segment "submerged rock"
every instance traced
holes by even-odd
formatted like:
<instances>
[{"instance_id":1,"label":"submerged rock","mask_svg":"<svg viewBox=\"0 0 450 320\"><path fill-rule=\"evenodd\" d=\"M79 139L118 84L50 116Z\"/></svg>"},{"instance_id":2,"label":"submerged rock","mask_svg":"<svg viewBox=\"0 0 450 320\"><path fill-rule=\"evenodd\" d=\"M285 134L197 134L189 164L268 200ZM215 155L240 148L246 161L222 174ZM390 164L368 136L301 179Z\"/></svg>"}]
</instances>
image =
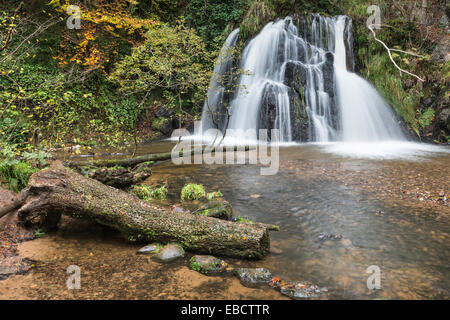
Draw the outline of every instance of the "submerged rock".
<instances>
[{"instance_id":1,"label":"submerged rock","mask_svg":"<svg viewBox=\"0 0 450 320\"><path fill-rule=\"evenodd\" d=\"M270 282L272 278L272 274L271 273L268 269L262 268L236 268L234 271L235 274L243 284L249 284L268 283Z\"/></svg>"},{"instance_id":2,"label":"submerged rock","mask_svg":"<svg viewBox=\"0 0 450 320\"><path fill-rule=\"evenodd\" d=\"M179 245L177 244L168 244L160 249L157 254L155 254L152 258L157 261L160 262L170 262L179 258L183 257L185 253L184 249Z\"/></svg>"},{"instance_id":3,"label":"submerged rock","mask_svg":"<svg viewBox=\"0 0 450 320\"><path fill-rule=\"evenodd\" d=\"M142 248L137 251L137 254L145 254L158 253L162 246L158 243L152 243L154 244L150 244Z\"/></svg>"},{"instance_id":4,"label":"submerged rock","mask_svg":"<svg viewBox=\"0 0 450 320\"><path fill-rule=\"evenodd\" d=\"M194 255L190 260L190 268L201 273L206 274L211 274L223 272L226 268L228 264L224 261L219 259L212 256L204 255Z\"/></svg>"},{"instance_id":5,"label":"submerged rock","mask_svg":"<svg viewBox=\"0 0 450 320\"><path fill-rule=\"evenodd\" d=\"M343 239L343 235L339 234L337 235L333 234L329 234L323 233L318 236L318 241L321 242L329 240L337 241Z\"/></svg>"},{"instance_id":6,"label":"submerged rock","mask_svg":"<svg viewBox=\"0 0 450 320\"><path fill-rule=\"evenodd\" d=\"M327 291L327 289L322 289L315 285L309 282L303 281L289 282L285 282L278 278L274 278L270 284L272 286L280 290L280 294L281 293L294 299L298 299L317 298L323 293Z\"/></svg>"}]
</instances>

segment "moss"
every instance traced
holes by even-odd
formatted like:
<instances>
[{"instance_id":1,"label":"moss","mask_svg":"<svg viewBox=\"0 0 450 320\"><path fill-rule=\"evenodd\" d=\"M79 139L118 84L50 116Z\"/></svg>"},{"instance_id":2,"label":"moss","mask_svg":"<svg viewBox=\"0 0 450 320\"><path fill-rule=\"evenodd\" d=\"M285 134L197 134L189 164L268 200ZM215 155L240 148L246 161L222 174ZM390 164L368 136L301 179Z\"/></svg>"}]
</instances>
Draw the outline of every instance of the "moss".
<instances>
[{"instance_id":1,"label":"moss","mask_svg":"<svg viewBox=\"0 0 450 320\"><path fill-rule=\"evenodd\" d=\"M197 262L195 260L193 256L190 261L190 265L191 269L195 271L200 272L202 271L201 265Z\"/></svg>"},{"instance_id":2,"label":"moss","mask_svg":"<svg viewBox=\"0 0 450 320\"><path fill-rule=\"evenodd\" d=\"M208 274L213 273L219 270L221 265L220 262L215 262L207 263L203 265L196 261L196 257L195 256L190 259L190 268L195 271L199 272L203 274Z\"/></svg>"},{"instance_id":3,"label":"moss","mask_svg":"<svg viewBox=\"0 0 450 320\"><path fill-rule=\"evenodd\" d=\"M166 186L162 186L158 188L153 188L152 186L144 185L135 185L134 187L133 185L132 193L133 193L142 200L147 201L154 199L162 200L166 200L167 198L168 190Z\"/></svg>"},{"instance_id":4,"label":"moss","mask_svg":"<svg viewBox=\"0 0 450 320\"><path fill-rule=\"evenodd\" d=\"M255 223L251 220L241 216L239 216L236 218L236 222L243 223L252 224Z\"/></svg>"},{"instance_id":5,"label":"moss","mask_svg":"<svg viewBox=\"0 0 450 320\"><path fill-rule=\"evenodd\" d=\"M183 188L181 192L181 200L184 201L200 200L206 198L206 192L203 186L198 184L186 184Z\"/></svg>"},{"instance_id":6,"label":"moss","mask_svg":"<svg viewBox=\"0 0 450 320\"><path fill-rule=\"evenodd\" d=\"M419 123L422 128L424 128L430 125L434 119L435 115L435 112L433 108L429 108L423 112L420 116L418 120Z\"/></svg>"}]
</instances>

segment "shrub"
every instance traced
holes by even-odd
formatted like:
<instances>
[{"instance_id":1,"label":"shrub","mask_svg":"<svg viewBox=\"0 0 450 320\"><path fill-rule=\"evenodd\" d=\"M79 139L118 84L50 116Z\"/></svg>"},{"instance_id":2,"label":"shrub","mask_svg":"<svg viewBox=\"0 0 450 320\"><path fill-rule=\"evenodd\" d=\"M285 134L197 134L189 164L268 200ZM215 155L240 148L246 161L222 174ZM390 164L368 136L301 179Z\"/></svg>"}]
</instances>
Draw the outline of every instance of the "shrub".
<instances>
[{"instance_id":1,"label":"shrub","mask_svg":"<svg viewBox=\"0 0 450 320\"><path fill-rule=\"evenodd\" d=\"M27 186L30 176L34 173L38 171L38 169L33 167L32 165L27 162L4 160L0 162L0 176L6 183L10 189L16 192L20 192L20 191Z\"/></svg>"},{"instance_id":2,"label":"shrub","mask_svg":"<svg viewBox=\"0 0 450 320\"><path fill-rule=\"evenodd\" d=\"M196 200L200 200L206 197L206 193L204 188L202 185L196 184L186 184L183 188L181 192L181 198L183 201Z\"/></svg>"},{"instance_id":3,"label":"shrub","mask_svg":"<svg viewBox=\"0 0 450 320\"><path fill-rule=\"evenodd\" d=\"M160 187L155 189L152 193L152 197L153 199L166 200L167 198L168 190L166 186L162 186Z\"/></svg>"}]
</instances>

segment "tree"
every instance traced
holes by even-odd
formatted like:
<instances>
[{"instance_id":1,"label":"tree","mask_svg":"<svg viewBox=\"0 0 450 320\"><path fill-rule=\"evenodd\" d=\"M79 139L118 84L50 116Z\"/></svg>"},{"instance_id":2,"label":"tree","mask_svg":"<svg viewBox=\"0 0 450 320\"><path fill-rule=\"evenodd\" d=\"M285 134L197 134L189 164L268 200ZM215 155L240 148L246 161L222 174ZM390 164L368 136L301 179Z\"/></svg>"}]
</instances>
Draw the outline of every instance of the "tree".
<instances>
[{"instance_id":1,"label":"tree","mask_svg":"<svg viewBox=\"0 0 450 320\"><path fill-rule=\"evenodd\" d=\"M134 48L131 54L118 63L110 78L119 84L122 93L139 95L143 99L139 105L143 106L145 101L150 98L162 98L165 102L165 107L174 110L178 116L193 117L187 110L200 108L208 87L209 80L211 75L213 53L207 51L205 44L194 30L186 27L182 19L174 27L164 24L154 26L147 32L145 42L141 45Z\"/></svg>"}]
</instances>

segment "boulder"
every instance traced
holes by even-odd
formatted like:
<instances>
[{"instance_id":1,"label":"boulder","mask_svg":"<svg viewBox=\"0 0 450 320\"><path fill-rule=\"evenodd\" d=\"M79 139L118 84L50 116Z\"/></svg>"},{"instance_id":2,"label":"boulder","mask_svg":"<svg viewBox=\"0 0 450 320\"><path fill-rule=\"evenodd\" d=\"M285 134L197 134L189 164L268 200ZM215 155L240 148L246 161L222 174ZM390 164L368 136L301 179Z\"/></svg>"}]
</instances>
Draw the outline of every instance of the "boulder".
<instances>
[{"instance_id":1,"label":"boulder","mask_svg":"<svg viewBox=\"0 0 450 320\"><path fill-rule=\"evenodd\" d=\"M201 273L206 274L212 274L219 273L225 271L227 264L226 262L220 259L216 258L212 256L204 255L194 255L190 260L190 268Z\"/></svg>"},{"instance_id":2,"label":"boulder","mask_svg":"<svg viewBox=\"0 0 450 320\"><path fill-rule=\"evenodd\" d=\"M438 44L434 50L432 54L432 61L436 63L445 63L449 61L450 61L450 37L446 36L448 37L443 37L443 38Z\"/></svg>"},{"instance_id":3,"label":"boulder","mask_svg":"<svg viewBox=\"0 0 450 320\"><path fill-rule=\"evenodd\" d=\"M184 257L185 252L183 248L180 245L176 244L168 244L161 248L152 258L157 261L165 263L173 261L179 258Z\"/></svg>"}]
</instances>

